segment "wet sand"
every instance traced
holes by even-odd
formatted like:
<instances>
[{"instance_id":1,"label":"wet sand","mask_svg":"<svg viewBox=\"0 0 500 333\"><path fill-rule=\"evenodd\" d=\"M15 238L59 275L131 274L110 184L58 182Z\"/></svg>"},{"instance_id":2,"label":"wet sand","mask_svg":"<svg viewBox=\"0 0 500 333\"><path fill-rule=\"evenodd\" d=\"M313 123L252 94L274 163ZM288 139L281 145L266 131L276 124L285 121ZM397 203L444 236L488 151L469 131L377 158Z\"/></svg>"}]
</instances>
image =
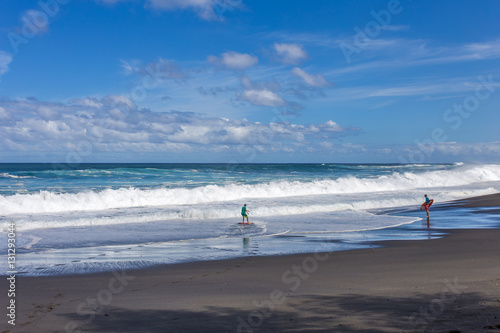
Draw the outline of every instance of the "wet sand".
<instances>
[{"instance_id":1,"label":"wet sand","mask_svg":"<svg viewBox=\"0 0 500 333\"><path fill-rule=\"evenodd\" d=\"M7 332L253 332L500 332L500 229L452 230L444 239L378 242L382 248L326 253L263 257L249 257L227 260L167 265L145 270L70 276L36 277L16 277L16 327L9 325L5 313L0 331ZM458 201L444 207L451 209L458 206L475 208L500 207L500 194ZM8 291L7 279L2 279L1 290ZM8 305L5 295L3 305Z\"/></svg>"}]
</instances>

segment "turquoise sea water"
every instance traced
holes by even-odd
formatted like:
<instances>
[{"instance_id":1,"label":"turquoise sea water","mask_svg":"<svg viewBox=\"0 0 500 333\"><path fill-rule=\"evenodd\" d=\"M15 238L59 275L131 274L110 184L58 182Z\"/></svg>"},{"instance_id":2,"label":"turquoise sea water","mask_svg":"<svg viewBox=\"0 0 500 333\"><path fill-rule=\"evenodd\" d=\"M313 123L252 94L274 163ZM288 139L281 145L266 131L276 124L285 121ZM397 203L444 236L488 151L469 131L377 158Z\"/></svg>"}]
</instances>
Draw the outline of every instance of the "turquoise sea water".
<instances>
[{"instance_id":1,"label":"turquoise sea water","mask_svg":"<svg viewBox=\"0 0 500 333\"><path fill-rule=\"evenodd\" d=\"M469 212L461 210L454 223L436 207L432 215L435 222L429 230L421 221L425 214L418 210L425 193L435 199L436 203L473 196L498 192L500 188L500 165L469 165L461 164L237 164L89 164L72 165L50 164L0 164L0 221L2 225L0 250L7 254L7 225L14 224L16 228L18 270L28 275L79 273L125 268L137 268L166 263L227 258L244 255L261 255L340 250L369 246L364 241L381 239L434 237L449 224L459 227L470 225L470 219L463 219ZM241 206L246 203L250 211L251 226L239 226ZM495 223L494 218L488 218L478 226L489 226ZM384 213L392 208L393 214Z\"/></svg>"}]
</instances>

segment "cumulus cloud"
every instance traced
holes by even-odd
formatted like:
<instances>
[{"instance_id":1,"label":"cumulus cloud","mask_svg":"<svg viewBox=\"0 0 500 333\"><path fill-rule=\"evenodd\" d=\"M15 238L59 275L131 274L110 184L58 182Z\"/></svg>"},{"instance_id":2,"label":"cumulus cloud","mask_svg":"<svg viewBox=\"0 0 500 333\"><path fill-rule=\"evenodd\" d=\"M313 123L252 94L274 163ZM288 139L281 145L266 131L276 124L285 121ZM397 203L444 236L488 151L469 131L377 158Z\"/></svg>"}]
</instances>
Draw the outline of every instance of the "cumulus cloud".
<instances>
[{"instance_id":1,"label":"cumulus cloud","mask_svg":"<svg viewBox=\"0 0 500 333\"><path fill-rule=\"evenodd\" d=\"M180 152L193 153L205 151L216 153L237 153L244 147L249 147L263 154L270 154L279 152L290 153L369 154L376 156L400 156L407 159L421 152L426 159L445 157L464 159L485 158L497 159L500 149L500 142L470 143L441 142L428 147L422 152L418 146L412 145L371 146L352 144L338 139L347 135L359 132L359 128L345 127L332 120L311 124L300 124L288 122L283 120L267 124L241 119L231 119L205 116L192 112L155 112L140 109L130 98L119 95L109 95L102 98L89 97L61 103L45 102L32 98L25 100L0 100L0 151L4 153L15 152L16 154L51 153L65 154L78 151L82 144L90 145L92 152L105 154L112 153L143 153ZM261 100L250 94L255 103L271 105L281 100L264 95Z\"/></svg>"},{"instance_id":2,"label":"cumulus cloud","mask_svg":"<svg viewBox=\"0 0 500 333\"><path fill-rule=\"evenodd\" d=\"M254 105L261 106L283 106L287 103L278 95L270 90L264 89L256 90L258 89L249 89L251 90L246 90L239 96L241 100L247 101Z\"/></svg>"},{"instance_id":3,"label":"cumulus cloud","mask_svg":"<svg viewBox=\"0 0 500 333\"><path fill-rule=\"evenodd\" d=\"M132 110L137 109L137 107L135 103L129 98L125 96L119 95L108 95L101 99L103 106L124 107L127 109Z\"/></svg>"},{"instance_id":4,"label":"cumulus cloud","mask_svg":"<svg viewBox=\"0 0 500 333\"><path fill-rule=\"evenodd\" d=\"M280 57L281 61L287 64L296 64L308 57L307 53L303 49L301 45L290 43L275 43L274 48L278 56Z\"/></svg>"},{"instance_id":5,"label":"cumulus cloud","mask_svg":"<svg viewBox=\"0 0 500 333\"><path fill-rule=\"evenodd\" d=\"M8 53L0 50L0 78L1 80L1 76L6 73L9 69L9 65L12 61L12 56Z\"/></svg>"},{"instance_id":6,"label":"cumulus cloud","mask_svg":"<svg viewBox=\"0 0 500 333\"><path fill-rule=\"evenodd\" d=\"M84 107L93 108L101 108L103 105L99 99L95 98L86 98L82 99L70 100L69 102L73 104L80 105Z\"/></svg>"},{"instance_id":7,"label":"cumulus cloud","mask_svg":"<svg viewBox=\"0 0 500 333\"><path fill-rule=\"evenodd\" d=\"M247 76L241 76L241 83L244 88L244 90L237 95L237 100L248 102L253 105L260 106L280 107L284 113L290 113L286 109L292 110L291 114L303 108L302 106L292 101L285 100L280 94L282 88L280 84L275 81L261 82L254 82Z\"/></svg>"},{"instance_id":8,"label":"cumulus cloud","mask_svg":"<svg viewBox=\"0 0 500 333\"><path fill-rule=\"evenodd\" d=\"M75 99L64 103L41 102L35 99L29 100L0 100L0 147L5 152L15 148L17 152L28 154L32 152L70 152L83 143L91 146L93 152L189 152L204 151L223 152L230 151L237 152L240 146L256 146L263 152L291 151L311 145L320 147L319 142L330 141L339 136L357 129L345 128L332 121L309 125L294 124L284 121L267 124L240 119L230 119L204 116L191 112L155 112L139 109L131 100L124 96L110 95L100 99L94 98ZM270 97L262 97L261 103L278 103Z\"/></svg>"},{"instance_id":9,"label":"cumulus cloud","mask_svg":"<svg viewBox=\"0 0 500 333\"><path fill-rule=\"evenodd\" d=\"M207 61L212 64L232 70L243 70L252 67L258 63L258 58L254 56L248 54L244 54L230 51L231 52L226 52L222 54L220 58L215 56L208 56Z\"/></svg>"},{"instance_id":10,"label":"cumulus cloud","mask_svg":"<svg viewBox=\"0 0 500 333\"><path fill-rule=\"evenodd\" d=\"M328 121L322 124L318 125L318 127L321 131L332 132L338 132L343 131L346 129L335 122L331 120L328 120Z\"/></svg>"},{"instance_id":11,"label":"cumulus cloud","mask_svg":"<svg viewBox=\"0 0 500 333\"><path fill-rule=\"evenodd\" d=\"M308 85L314 87L323 87L331 85L331 83L326 80L323 75L319 74L315 75L310 74L303 70L297 67L296 67L292 69L292 74L300 78Z\"/></svg>"}]
</instances>

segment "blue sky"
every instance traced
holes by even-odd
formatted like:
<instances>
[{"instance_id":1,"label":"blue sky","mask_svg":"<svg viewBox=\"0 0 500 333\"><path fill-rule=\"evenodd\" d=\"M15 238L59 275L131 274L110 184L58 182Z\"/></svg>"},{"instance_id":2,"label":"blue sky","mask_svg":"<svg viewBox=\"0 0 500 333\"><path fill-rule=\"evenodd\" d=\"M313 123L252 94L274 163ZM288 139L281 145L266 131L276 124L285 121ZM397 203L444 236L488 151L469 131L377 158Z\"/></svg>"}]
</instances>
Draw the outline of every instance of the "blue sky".
<instances>
[{"instance_id":1,"label":"blue sky","mask_svg":"<svg viewBox=\"0 0 500 333\"><path fill-rule=\"evenodd\" d=\"M496 1L419 1L415 0L363 1L159 0L20 0L0 2L0 162L338 162L404 162L409 163L446 162L500 162L500 157L500 106L500 3Z\"/></svg>"}]
</instances>

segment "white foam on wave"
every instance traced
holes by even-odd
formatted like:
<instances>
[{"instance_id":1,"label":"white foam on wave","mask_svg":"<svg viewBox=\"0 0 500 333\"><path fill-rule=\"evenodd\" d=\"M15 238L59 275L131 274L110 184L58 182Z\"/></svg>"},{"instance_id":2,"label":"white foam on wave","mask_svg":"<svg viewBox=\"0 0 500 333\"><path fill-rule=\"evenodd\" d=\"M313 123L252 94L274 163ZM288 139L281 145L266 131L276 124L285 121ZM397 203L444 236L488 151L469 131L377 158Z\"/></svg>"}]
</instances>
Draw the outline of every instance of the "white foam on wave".
<instances>
[{"instance_id":1,"label":"white foam on wave","mask_svg":"<svg viewBox=\"0 0 500 333\"><path fill-rule=\"evenodd\" d=\"M341 230L332 230L320 231L292 232L289 234L302 234L306 235L321 234L328 234L345 233L349 233L367 231L383 230L384 229L393 228L414 223L415 222L421 220L420 218L414 218L403 222L392 224L381 226L366 228L349 229Z\"/></svg>"},{"instance_id":2,"label":"white foam on wave","mask_svg":"<svg viewBox=\"0 0 500 333\"><path fill-rule=\"evenodd\" d=\"M18 179L35 178L31 176L22 176L14 175L7 173L0 173L0 178L5 178Z\"/></svg>"},{"instance_id":3,"label":"white foam on wave","mask_svg":"<svg viewBox=\"0 0 500 333\"><path fill-rule=\"evenodd\" d=\"M137 209L131 208L105 211L97 213L93 212L78 212L51 214L47 213L28 216L21 214L16 214L9 217L10 221L15 221L17 230L23 231L35 229L48 228L80 227L104 225L111 225L154 222L159 221L177 221L181 220L192 221L219 220L237 218L242 218L238 215L240 206L232 200L227 203L187 205L181 206ZM374 209L409 206L416 207L420 205L418 198L423 198L421 191L396 192L391 195L384 193L345 196L333 195L316 196L312 198L300 197L275 199L271 202L267 199L255 199L252 203L252 212L250 219L255 217L264 218L277 217L281 219L289 220L289 216L320 213L350 211L364 211ZM483 189L446 191L434 192L433 196L440 202L469 197L489 194L498 192L493 187Z\"/></svg>"},{"instance_id":4,"label":"white foam on wave","mask_svg":"<svg viewBox=\"0 0 500 333\"><path fill-rule=\"evenodd\" d=\"M313 181L278 181L266 183L252 184L209 185L195 188L177 188L145 189L130 188L112 189L74 193L59 193L48 191L42 191L31 194L19 194L8 196L0 196L0 211L2 215L34 213L46 213L80 211L100 211L109 209L139 207L149 207L171 205L193 205L206 203L255 198L272 198L330 194L351 194L377 192L387 192L439 187L462 186L482 182L500 181L500 165L483 165L470 167L460 167L450 170L443 170L420 173L407 172L403 173L394 173L371 178L358 178L351 176L334 179L325 179Z\"/></svg>"}]
</instances>

